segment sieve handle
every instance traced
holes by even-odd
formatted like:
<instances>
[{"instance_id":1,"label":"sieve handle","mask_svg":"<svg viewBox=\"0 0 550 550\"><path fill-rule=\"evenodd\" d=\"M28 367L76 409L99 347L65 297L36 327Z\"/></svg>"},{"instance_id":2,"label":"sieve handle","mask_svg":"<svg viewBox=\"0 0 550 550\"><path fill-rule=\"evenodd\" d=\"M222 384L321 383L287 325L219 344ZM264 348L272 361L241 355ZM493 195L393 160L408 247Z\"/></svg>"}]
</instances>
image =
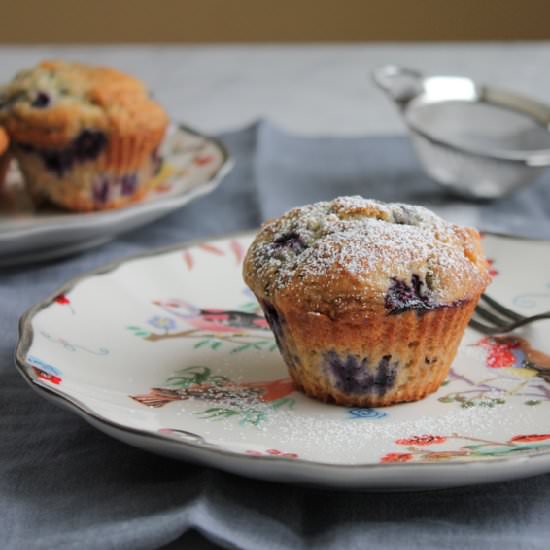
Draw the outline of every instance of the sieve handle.
<instances>
[{"instance_id":1,"label":"sieve handle","mask_svg":"<svg viewBox=\"0 0 550 550\"><path fill-rule=\"evenodd\" d=\"M389 96L398 106L402 108L413 99L422 93L424 89L423 83L424 79L423 75L419 72L413 69L389 65L376 69L372 73L372 78L375 84Z\"/></svg>"}]
</instances>

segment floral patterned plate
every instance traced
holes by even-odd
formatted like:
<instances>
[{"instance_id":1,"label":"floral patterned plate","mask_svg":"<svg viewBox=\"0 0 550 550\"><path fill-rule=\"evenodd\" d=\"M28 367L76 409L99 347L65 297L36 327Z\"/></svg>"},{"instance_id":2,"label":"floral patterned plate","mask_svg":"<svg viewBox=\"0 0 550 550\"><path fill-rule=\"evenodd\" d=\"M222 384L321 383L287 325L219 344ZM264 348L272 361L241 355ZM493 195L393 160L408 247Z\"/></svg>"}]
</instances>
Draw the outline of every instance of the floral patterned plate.
<instances>
[{"instance_id":1,"label":"floral patterned plate","mask_svg":"<svg viewBox=\"0 0 550 550\"><path fill-rule=\"evenodd\" d=\"M485 338L468 328L447 382L436 393L420 402L376 409L348 408L317 402L295 391L256 301L241 280L241 263L251 235L156 251L112 265L71 282L22 317L16 356L18 370L38 393L79 414L97 428L129 444L180 459L195 461L247 476L271 480L362 489L424 489L514 479L550 471L550 380L528 366L532 362L550 369L549 321L544 321L508 338ZM550 309L550 243L488 236L484 237L494 279L489 293L505 304L525 314Z\"/></svg>"},{"instance_id":2,"label":"floral patterned plate","mask_svg":"<svg viewBox=\"0 0 550 550\"><path fill-rule=\"evenodd\" d=\"M152 190L143 201L121 209L84 213L69 212L53 207L35 207L23 186L20 172L13 166L8 174L5 189L0 190L0 266L12 265L59 257L109 241L119 234L154 221L204 194L212 191L231 168L231 162L224 146L220 141L202 135L187 127L173 125L168 131L160 150L163 163Z\"/></svg>"}]
</instances>

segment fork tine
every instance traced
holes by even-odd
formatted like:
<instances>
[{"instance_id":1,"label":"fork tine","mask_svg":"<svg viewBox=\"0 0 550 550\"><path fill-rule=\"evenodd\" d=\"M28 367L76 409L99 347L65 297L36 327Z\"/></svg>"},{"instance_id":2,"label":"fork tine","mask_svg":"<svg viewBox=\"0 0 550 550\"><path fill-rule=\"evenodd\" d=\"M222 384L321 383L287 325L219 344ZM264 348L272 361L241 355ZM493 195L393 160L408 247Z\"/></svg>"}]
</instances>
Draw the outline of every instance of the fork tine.
<instances>
[{"instance_id":1,"label":"fork tine","mask_svg":"<svg viewBox=\"0 0 550 550\"><path fill-rule=\"evenodd\" d=\"M526 317L522 315L501 305L495 300L486 294L482 294L480 298L489 305L495 310L500 313L512 319L517 321L521 320Z\"/></svg>"},{"instance_id":2,"label":"fork tine","mask_svg":"<svg viewBox=\"0 0 550 550\"><path fill-rule=\"evenodd\" d=\"M538 314L530 317L526 317L518 321L513 322L506 326L504 331L500 332L509 332L516 329L531 323L539 320L550 319L550 312L543 312L545 313Z\"/></svg>"},{"instance_id":3,"label":"fork tine","mask_svg":"<svg viewBox=\"0 0 550 550\"><path fill-rule=\"evenodd\" d=\"M538 320L550 318L550 312L546 312L529 317L526 317L501 305L495 300L483 293L481 299L495 311L493 311L478 304L475 309L475 313L481 318L489 322L488 324L482 323L479 320L471 319L469 323L470 327L484 334L491 335L509 332Z\"/></svg>"},{"instance_id":4,"label":"fork tine","mask_svg":"<svg viewBox=\"0 0 550 550\"><path fill-rule=\"evenodd\" d=\"M475 330L483 334L487 335L491 335L498 334L502 330L495 327L490 327L472 319L469 322L469 326Z\"/></svg>"},{"instance_id":5,"label":"fork tine","mask_svg":"<svg viewBox=\"0 0 550 550\"><path fill-rule=\"evenodd\" d=\"M520 320L505 325L495 326L493 327L485 325L474 320L470 320L469 326L485 334L489 335L506 333L539 320L550 319L550 311L528 317L526 317Z\"/></svg>"},{"instance_id":6,"label":"fork tine","mask_svg":"<svg viewBox=\"0 0 550 550\"><path fill-rule=\"evenodd\" d=\"M475 313L485 320L489 321L498 327L502 327L510 324L510 319L504 319L496 315L487 309L483 307L478 305L475 309Z\"/></svg>"}]
</instances>

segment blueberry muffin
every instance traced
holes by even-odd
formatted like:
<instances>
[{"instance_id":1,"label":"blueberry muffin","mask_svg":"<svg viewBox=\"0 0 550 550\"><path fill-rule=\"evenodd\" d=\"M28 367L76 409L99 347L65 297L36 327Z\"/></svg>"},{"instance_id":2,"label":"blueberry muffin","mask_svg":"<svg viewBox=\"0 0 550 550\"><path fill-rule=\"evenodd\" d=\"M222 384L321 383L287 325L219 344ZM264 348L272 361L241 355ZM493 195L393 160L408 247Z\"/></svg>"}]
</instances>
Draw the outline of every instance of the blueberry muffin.
<instances>
[{"instance_id":1,"label":"blueberry muffin","mask_svg":"<svg viewBox=\"0 0 550 550\"><path fill-rule=\"evenodd\" d=\"M357 197L343 197L293 209L281 217L265 224L248 250L244 265L244 279L258 299L296 386L309 396L347 406L372 407L417 400L436 390L445 379L475 305L489 282L486 262L476 230L447 223L425 208L400 204L386 204Z\"/></svg>"},{"instance_id":2,"label":"blueberry muffin","mask_svg":"<svg viewBox=\"0 0 550 550\"><path fill-rule=\"evenodd\" d=\"M34 68L19 72L10 84L0 89L0 122L10 137L12 149L31 194L38 199L44 198L60 206L75 210L93 210L119 207L140 199L145 194L159 164L157 150L163 138L168 122L168 117L162 108L150 98L148 91L139 80L110 68L88 66L58 61L44 61Z\"/></svg>"}]
</instances>

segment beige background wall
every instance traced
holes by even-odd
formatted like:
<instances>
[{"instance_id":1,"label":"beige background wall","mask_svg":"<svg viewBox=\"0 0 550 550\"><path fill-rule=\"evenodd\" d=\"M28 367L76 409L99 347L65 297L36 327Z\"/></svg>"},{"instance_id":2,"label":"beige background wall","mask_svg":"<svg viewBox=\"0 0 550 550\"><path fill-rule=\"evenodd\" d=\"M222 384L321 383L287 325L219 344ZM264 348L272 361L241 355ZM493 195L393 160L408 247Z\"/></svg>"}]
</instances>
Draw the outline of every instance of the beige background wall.
<instances>
[{"instance_id":1,"label":"beige background wall","mask_svg":"<svg viewBox=\"0 0 550 550\"><path fill-rule=\"evenodd\" d=\"M0 43L46 43L161 42L255 42L430 40L509 40L550 38L550 0L245 0L0 0Z\"/></svg>"}]
</instances>

